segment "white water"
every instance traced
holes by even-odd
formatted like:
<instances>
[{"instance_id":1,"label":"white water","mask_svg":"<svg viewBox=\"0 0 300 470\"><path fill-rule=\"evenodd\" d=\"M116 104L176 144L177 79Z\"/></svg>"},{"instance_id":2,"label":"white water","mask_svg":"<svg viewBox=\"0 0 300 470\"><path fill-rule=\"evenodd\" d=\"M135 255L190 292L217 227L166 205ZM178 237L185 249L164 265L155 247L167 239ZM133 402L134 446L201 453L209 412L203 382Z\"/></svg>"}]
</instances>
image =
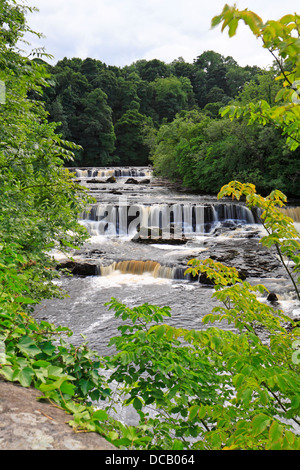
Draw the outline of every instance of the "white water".
<instances>
[{"instance_id":1,"label":"white water","mask_svg":"<svg viewBox=\"0 0 300 470\"><path fill-rule=\"evenodd\" d=\"M95 177L108 178L112 176L117 178L132 177L136 178L147 177L152 177L152 170L148 167L135 167L117 168L119 167L111 168L104 167L102 168L96 168L90 167L92 168L84 168L82 169L78 168L74 169L70 169L71 171L75 171L76 177L81 178L97 178Z\"/></svg>"},{"instance_id":2,"label":"white water","mask_svg":"<svg viewBox=\"0 0 300 470\"><path fill-rule=\"evenodd\" d=\"M109 353L107 346L110 337L117 333L117 327L120 323L104 304L114 296L131 307L145 302L162 306L169 305L172 309L172 318L167 321L175 326L200 329L205 327L201 321L205 314L210 313L216 302L212 297L214 289L196 282L191 283L181 275L187 267L187 261L192 258L205 258L212 242L230 251L242 249L241 242L247 240L250 234L260 237L263 233L262 225L255 224L254 215L241 204L217 201L215 197L179 193L164 186L159 186L152 177L152 184L126 185L122 177L126 169L119 169L121 177L116 177L118 182L105 185L99 184L93 194L98 202L82 215L80 222L87 227L91 237L86 246L88 261L98 262L100 276L63 278L58 282L69 292L69 297L63 300L54 299L43 302L36 314L37 318L44 318L57 324L69 326L74 332L72 342L77 343L82 342L81 333L87 335L92 348L104 354ZM281 279L270 272L262 279L247 279L253 283L262 283L278 294L279 300L277 307L283 309L292 316L294 311L300 308L297 302L291 295L291 287L285 278ZM154 240L149 244L134 243L133 239L143 228L152 231L160 227L159 238L164 239L164 228L168 228L166 240ZM82 169L82 185L87 179L104 172L107 177L117 169ZM187 243L182 245L170 244L168 237L174 238L176 231L180 237L187 236ZM221 327L232 328L229 325L222 323Z\"/></svg>"},{"instance_id":3,"label":"white water","mask_svg":"<svg viewBox=\"0 0 300 470\"><path fill-rule=\"evenodd\" d=\"M171 234L176 238L180 238L184 235L209 233L217 226L225 222L235 224L255 224L254 214L247 208L238 204L217 204L206 205L200 204L164 204L166 203L148 205L142 204L138 204L124 205L124 200L121 200L119 204L97 204L92 206L89 211L84 212L81 216L80 223L86 227L92 236L109 236L132 237L140 230L140 236L147 236L150 230L152 237L161 235L164 238L168 238Z\"/></svg>"}]
</instances>

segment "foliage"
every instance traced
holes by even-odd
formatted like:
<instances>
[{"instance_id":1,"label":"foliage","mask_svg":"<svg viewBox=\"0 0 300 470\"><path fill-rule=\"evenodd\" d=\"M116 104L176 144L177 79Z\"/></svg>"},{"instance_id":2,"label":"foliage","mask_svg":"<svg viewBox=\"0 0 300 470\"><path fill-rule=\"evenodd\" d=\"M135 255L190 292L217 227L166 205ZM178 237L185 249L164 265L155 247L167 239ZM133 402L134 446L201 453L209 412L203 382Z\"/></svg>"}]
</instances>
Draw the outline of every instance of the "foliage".
<instances>
[{"instance_id":1,"label":"foliage","mask_svg":"<svg viewBox=\"0 0 300 470\"><path fill-rule=\"evenodd\" d=\"M261 100L257 103L249 103L243 107L227 106L222 113L223 115L228 114L231 119L237 118L243 116L247 117L249 123L258 122L264 125L269 122L276 127L281 129L291 150L295 150L300 144L300 108L299 104L300 54L299 34L300 16L296 14L289 14L284 16L278 21L270 20L265 23L257 14L250 11L248 9L240 11L235 6L231 7L226 4L221 14L216 16L212 20L212 26L214 27L222 23L222 32L227 26L229 37L235 36L239 22L242 21L247 25L256 37L262 40L263 47L270 51L280 70L280 73L276 79L280 82L281 87L276 96L276 101L284 102L280 105L271 106L266 100Z\"/></svg>"},{"instance_id":2,"label":"foliage","mask_svg":"<svg viewBox=\"0 0 300 470\"><path fill-rule=\"evenodd\" d=\"M78 115L76 124L81 135L78 142L84 149L88 141L89 152L85 159L85 165L89 166L99 159L103 166L111 164L111 155L115 147L115 142L116 138L112 122L112 116L111 109L107 103L107 96L100 88L95 88L94 90L84 96L81 100L82 109Z\"/></svg>"},{"instance_id":3,"label":"foliage","mask_svg":"<svg viewBox=\"0 0 300 470\"><path fill-rule=\"evenodd\" d=\"M263 194L267 194L274 186L290 195L299 195L298 177L299 173L299 150L292 152L288 149L279 131L269 126L264 127L259 125L248 126L246 122L226 119L214 119L206 109L200 112L196 110L179 113L174 120L161 126L152 140L150 158L153 162L155 174L169 179L181 181L184 186L207 193L214 193L216 187L220 187L232 178L239 180L252 181Z\"/></svg>"},{"instance_id":4,"label":"foliage","mask_svg":"<svg viewBox=\"0 0 300 470\"><path fill-rule=\"evenodd\" d=\"M196 149L203 138L202 128L207 124L208 119L203 115L194 110L194 111L180 113L171 123L162 125L155 136L154 143L151 154L151 159L154 164L155 172L159 175L175 180L184 176L186 167L190 169L185 173L188 175L192 171L193 165L192 159L185 154L184 158L181 158L182 148L185 145L189 145Z\"/></svg>"},{"instance_id":5,"label":"foliage","mask_svg":"<svg viewBox=\"0 0 300 470\"><path fill-rule=\"evenodd\" d=\"M231 57L225 58L211 51L204 52L194 63L197 77L197 87L193 88L197 102L202 104L203 110L193 111L209 118L197 133L196 128L200 117L187 120L182 119L183 113L178 113L170 124L161 126L152 145L150 156L154 164L154 170L158 175L175 180L190 188L204 192L214 193L216 188L222 186L230 179L252 181L263 195L276 188L293 197L299 197L299 118L298 80L299 74L299 40L297 34L299 27L299 15L286 15L279 21L270 21L264 24L256 14L247 10L241 11L226 5L222 13L211 20L213 28L222 22L222 31L228 26L230 36L234 35L239 21L243 20L250 28L256 36L262 39L264 47L268 49L275 60L269 71L240 69ZM185 72L193 85L193 78L183 61L173 64ZM177 137L170 138L175 128L179 129ZM217 111L221 114L224 120L217 119Z\"/></svg>"},{"instance_id":6,"label":"foliage","mask_svg":"<svg viewBox=\"0 0 300 470\"><path fill-rule=\"evenodd\" d=\"M299 362L296 358L294 350L299 341L299 325L288 317L257 299L268 290L262 285L253 286L239 278L238 270L209 259L203 261L191 260L187 271L195 276L201 271L213 280L215 289L213 296L219 301L213 312L202 319L206 328L199 331L172 327L161 322L170 316L170 308L144 304L131 309L113 298L108 304L110 309L114 309L116 318L121 318L125 323L119 327L120 335L111 339L110 344L116 346L117 352L113 357L107 358L107 364L114 371L108 381L120 383L120 395L123 405L132 405L139 416L139 425L132 439L121 439L117 442L140 449L190 449L295 450L300 448L299 427L300 395ZM239 199L246 195L247 206L258 209L268 234L260 242L266 246L278 246L288 258L299 264L299 242L291 220L280 211L285 196L277 190L265 198L257 194L253 185L232 182L221 189L219 196L232 195ZM209 325L227 322L231 326L228 331Z\"/></svg>"},{"instance_id":7,"label":"foliage","mask_svg":"<svg viewBox=\"0 0 300 470\"><path fill-rule=\"evenodd\" d=\"M42 392L45 398L51 400L74 415L74 424L91 416L91 425L98 426L108 415L103 411L91 411L90 399L105 399L109 391L99 371L103 365L100 358L94 355L84 344L76 349L61 337L72 333L65 328L57 327L42 321L39 325L28 313L32 306L43 299L63 294L52 281L59 276L50 252L54 247L68 254L69 248L78 248L87 237L87 233L78 223L78 215L90 200L86 192L73 183L72 175L64 168L64 163L72 160L76 145L65 141L55 132L56 124L47 122L47 114L41 101L36 99L47 84L49 77L43 64L23 56L16 45L29 30L25 21L28 8L13 1L1 3L0 14L2 33L0 39L0 51L1 63L0 78L6 85L5 102L0 105L0 186L1 190L0 235L0 376L7 380L20 383L24 387L34 386Z\"/></svg>"},{"instance_id":8,"label":"foliage","mask_svg":"<svg viewBox=\"0 0 300 470\"><path fill-rule=\"evenodd\" d=\"M78 430L96 431L121 448L178 450L189 449L300 450L299 425L300 400L299 391L299 328L298 323L257 299L267 290L263 285L253 286L239 278L238 271L208 259L204 261L192 260L187 271L195 275L202 271L215 282L213 296L219 303L211 313L203 318L204 328L199 331L176 328L164 323L171 315L170 308L144 304L130 309L114 298L107 304L124 323L119 327L120 335L111 339L110 345L116 347L116 354L104 359L89 349L86 342L75 348L69 341L71 330L42 321L38 323L28 313L32 304L57 293L52 281L57 275L49 252L54 246L63 250L80 245L86 234L77 222L78 215L89 199L84 191L80 191L63 165L72 159L75 145L65 141L56 133L57 124L48 122L43 103L37 99L50 79L43 64L23 57L15 45L29 29L25 21L26 8L12 0L2 4L0 9L3 34L0 38L1 64L0 79L7 84L6 102L0 105L1 144L0 149L1 202L0 221L0 376L25 387L33 386L42 392L42 399L50 400L74 417L70 424ZM278 189L265 198L257 194L254 185L233 181L221 189L219 196L243 197L250 208L257 209L267 233L260 242L275 249L289 275L299 299L299 239L291 220L280 211L287 199ZM226 121L214 121L205 114L192 111L181 115L158 131L159 144L166 141L164 133L171 142L166 152L171 163L174 146L176 167L172 171L186 172L194 154L207 145L206 136L215 136ZM73 82L86 87L86 107L92 106L97 98L106 106L105 92L90 89L90 82L98 78L99 64L92 60L73 60L74 73L80 73ZM123 406L132 405L139 415L138 426L126 426L111 417L117 399ZM226 331L214 325L226 321L233 328ZM73 93L69 92L70 109L75 106ZM155 63L155 71L162 73L161 64ZM251 26L253 17L243 14ZM91 402L101 400L98 410ZM235 22L229 31L235 33ZM115 382L119 386L112 392ZM110 373L108 381L103 377Z\"/></svg>"},{"instance_id":9,"label":"foliage","mask_svg":"<svg viewBox=\"0 0 300 470\"><path fill-rule=\"evenodd\" d=\"M120 160L124 166L129 164L142 166L148 164L148 159L149 149L144 139L143 131L146 126L151 128L153 126L151 118L141 114L135 109L130 109L115 123L115 131L117 139L117 146L116 151Z\"/></svg>"},{"instance_id":10,"label":"foliage","mask_svg":"<svg viewBox=\"0 0 300 470\"><path fill-rule=\"evenodd\" d=\"M39 399L48 401L63 409L66 413L72 415L72 419L69 424L74 427L84 426L89 430L108 435L111 430L111 424L107 412L103 409L98 410L91 406L92 401L105 400L111 392L100 370L104 367L102 358L84 343L78 347L74 347L67 339L73 334L68 328L55 326L45 321L38 323L30 316L19 309L4 312L1 307L0 314L1 327L0 334L1 357L0 374L6 380L19 383L24 387L33 386L42 392Z\"/></svg>"},{"instance_id":11,"label":"foliage","mask_svg":"<svg viewBox=\"0 0 300 470\"><path fill-rule=\"evenodd\" d=\"M0 153L0 182L1 198L0 221L0 279L1 297L0 302L14 302L16 298L20 302L23 297L39 300L53 295L56 290L51 280L57 276L50 253L51 249L56 248L65 251L69 248L79 246L87 238L86 231L77 223L78 215L90 199L84 190L80 190L74 183L70 174L64 167L64 162L72 160L75 144L65 141L55 132L56 124L47 122L47 114L41 101L35 99L46 85L49 77L43 64L22 56L16 45L28 29L25 20L26 8L13 1L1 5L1 23L4 27L5 32L0 39L0 49L2 65L0 72L0 78L6 85L6 102L0 105L0 130L1 134Z\"/></svg>"},{"instance_id":12,"label":"foliage","mask_svg":"<svg viewBox=\"0 0 300 470\"><path fill-rule=\"evenodd\" d=\"M300 276L298 276L300 269L300 258L299 254L300 250L299 233L295 228L293 219L286 217L280 209L287 200L286 196L281 192L275 189L266 199L256 193L254 184L245 184L235 181L223 187L220 192L219 197L226 195L239 200L242 196L245 196L247 206L251 209L255 208L258 212L258 215L268 235L262 237L261 242L264 246L270 248L274 246L279 257L294 287L298 300L300 300L300 295L298 287L300 283ZM288 267L292 261L292 270Z\"/></svg>"},{"instance_id":13,"label":"foliage","mask_svg":"<svg viewBox=\"0 0 300 470\"><path fill-rule=\"evenodd\" d=\"M193 92L192 86L190 80L182 77L178 78L174 76L163 78L158 78L152 83L154 95L154 108L157 114L159 122L166 121L172 121L177 113L182 110L188 108L189 97Z\"/></svg>"},{"instance_id":14,"label":"foliage","mask_svg":"<svg viewBox=\"0 0 300 470\"><path fill-rule=\"evenodd\" d=\"M135 126L134 141L140 141L144 151L140 152L138 145L130 149L127 144L122 152L124 140L123 132L116 132L120 122L128 122L128 115L134 110L144 116L144 119L152 119L154 125L157 129L163 124L173 120L177 112L191 110L195 107L203 108L208 104L219 102L219 108L235 97L243 85L260 73L259 67L241 67L230 57L224 57L213 51L206 51L191 63L185 63L181 57L170 64L154 59L149 61L141 60L122 68L113 67L105 64L98 60L88 58L83 60L77 58L60 60L54 67L48 66L52 80L52 87L45 89L44 98L51 120L61 122L59 129L64 138L71 140L81 145L83 149L75 151L76 157L74 164L85 166L89 165L102 166L107 164L109 154L110 164L133 164L144 165L149 153L146 148L142 128ZM105 115L116 133L115 150L105 147L108 154L103 157L102 149L105 131L101 126ZM83 105L95 90L101 90L106 96L106 103L100 98L97 111L96 102L88 109ZM96 137L88 138L89 122L99 130ZM94 143L98 143L99 153L95 152Z\"/></svg>"}]
</instances>

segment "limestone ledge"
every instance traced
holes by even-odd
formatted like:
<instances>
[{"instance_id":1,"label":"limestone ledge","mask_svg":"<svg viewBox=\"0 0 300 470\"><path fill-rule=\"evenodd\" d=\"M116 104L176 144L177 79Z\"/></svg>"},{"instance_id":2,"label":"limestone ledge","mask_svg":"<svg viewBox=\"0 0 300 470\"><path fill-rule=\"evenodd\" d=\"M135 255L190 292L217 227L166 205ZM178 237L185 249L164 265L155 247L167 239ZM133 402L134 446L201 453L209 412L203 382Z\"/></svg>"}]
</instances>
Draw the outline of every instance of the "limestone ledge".
<instances>
[{"instance_id":1,"label":"limestone ledge","mask_svg":"<svg viewBox=\"0 0 300 470\"><path fill-rule=\"evenodd\" d=\"M105 450L107 451L117 449L98 434L93 432L87 433L76 433L68 423L68 421L72 420L72 416L67 414L61 409L54 406L49 403L37 400L41 393L33 388L25 388L17 384L4 381L0 377L0 450Z\"/></svg>"}]
</instances>

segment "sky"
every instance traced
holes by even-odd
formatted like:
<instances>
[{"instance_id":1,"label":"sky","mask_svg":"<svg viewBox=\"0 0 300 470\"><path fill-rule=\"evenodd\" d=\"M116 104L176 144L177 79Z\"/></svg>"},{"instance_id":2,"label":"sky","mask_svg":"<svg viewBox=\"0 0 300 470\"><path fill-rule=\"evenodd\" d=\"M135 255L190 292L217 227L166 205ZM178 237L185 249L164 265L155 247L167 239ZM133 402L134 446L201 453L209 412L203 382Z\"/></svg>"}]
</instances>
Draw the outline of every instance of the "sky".
<instances>
[{"instance_id":1,"label":"sky","mask_svg":"<svg viewBox=\"0 0 300 470\"><path fill-rule=\"evenodd\" d=\"M300 0L219 0L27 0L28 5L37 7L39 11L28 15L28 24L35 31L43 33L45 37L39 40L35 37L25 38L30 40L32 47L45 47L47 53L55 57L51 60L46 59L53 64L64 58L78 57L84 59L88 57L100 60L106 64L121 67L142 59L150 60L155 58L169 63L180 57L190 63L205 51L212 50L226 56L232 56L240 66L255 65L264 68L272 64L271 54L262 47L261 41L254 36L246 26L240 24L235 37L229 38L227 32L222 33L220 25L212 30L210 26L212 17L221 13L226 2L230 5L236 4L239 9L247 8L255 12L265 21L269 19L278 19L288 13L300 13Z\"/></svg>"}]
</instances>

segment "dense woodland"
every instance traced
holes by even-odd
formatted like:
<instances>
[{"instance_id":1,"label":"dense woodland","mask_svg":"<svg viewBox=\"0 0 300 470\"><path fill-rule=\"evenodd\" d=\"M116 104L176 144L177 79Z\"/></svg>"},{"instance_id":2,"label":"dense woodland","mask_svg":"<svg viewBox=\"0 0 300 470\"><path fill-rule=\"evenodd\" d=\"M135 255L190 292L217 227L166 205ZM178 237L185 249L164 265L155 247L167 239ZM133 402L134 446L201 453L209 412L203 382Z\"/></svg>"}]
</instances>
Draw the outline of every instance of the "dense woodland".
<instances>
[{"instance_id":1,"label":"dense woodland","mask_svg":"<svg viewBox=\"0 0 300 470\"><path fill-rule=\"evenodd\" d=\"M181 57L168 64L159 60L140 60L123 68L107 65L96 59L63 59L54 66L49 66L51 77L50 86L45 89L44 97L50 120L61 123L57 131L66 139L80 145L82 149L77 151L73 166L144 165L153 164L156 174L177 181L190 188L205 192L216 192L223 184L232 179L253 182L263 194L277 187L290 196L300 196L299 182L300 170L299 150L291 153L281 132L272 126L248 126L245 119L231 121L220 116L220 108L232 103L241 105L263 99L271 105L275 104L275 97L280 87L274 79L278 74L278 66L265 70L255 66L240 67L231 56L225 57L213 51L205 51L189 64Z\"/></svg>"}]
</instances>

